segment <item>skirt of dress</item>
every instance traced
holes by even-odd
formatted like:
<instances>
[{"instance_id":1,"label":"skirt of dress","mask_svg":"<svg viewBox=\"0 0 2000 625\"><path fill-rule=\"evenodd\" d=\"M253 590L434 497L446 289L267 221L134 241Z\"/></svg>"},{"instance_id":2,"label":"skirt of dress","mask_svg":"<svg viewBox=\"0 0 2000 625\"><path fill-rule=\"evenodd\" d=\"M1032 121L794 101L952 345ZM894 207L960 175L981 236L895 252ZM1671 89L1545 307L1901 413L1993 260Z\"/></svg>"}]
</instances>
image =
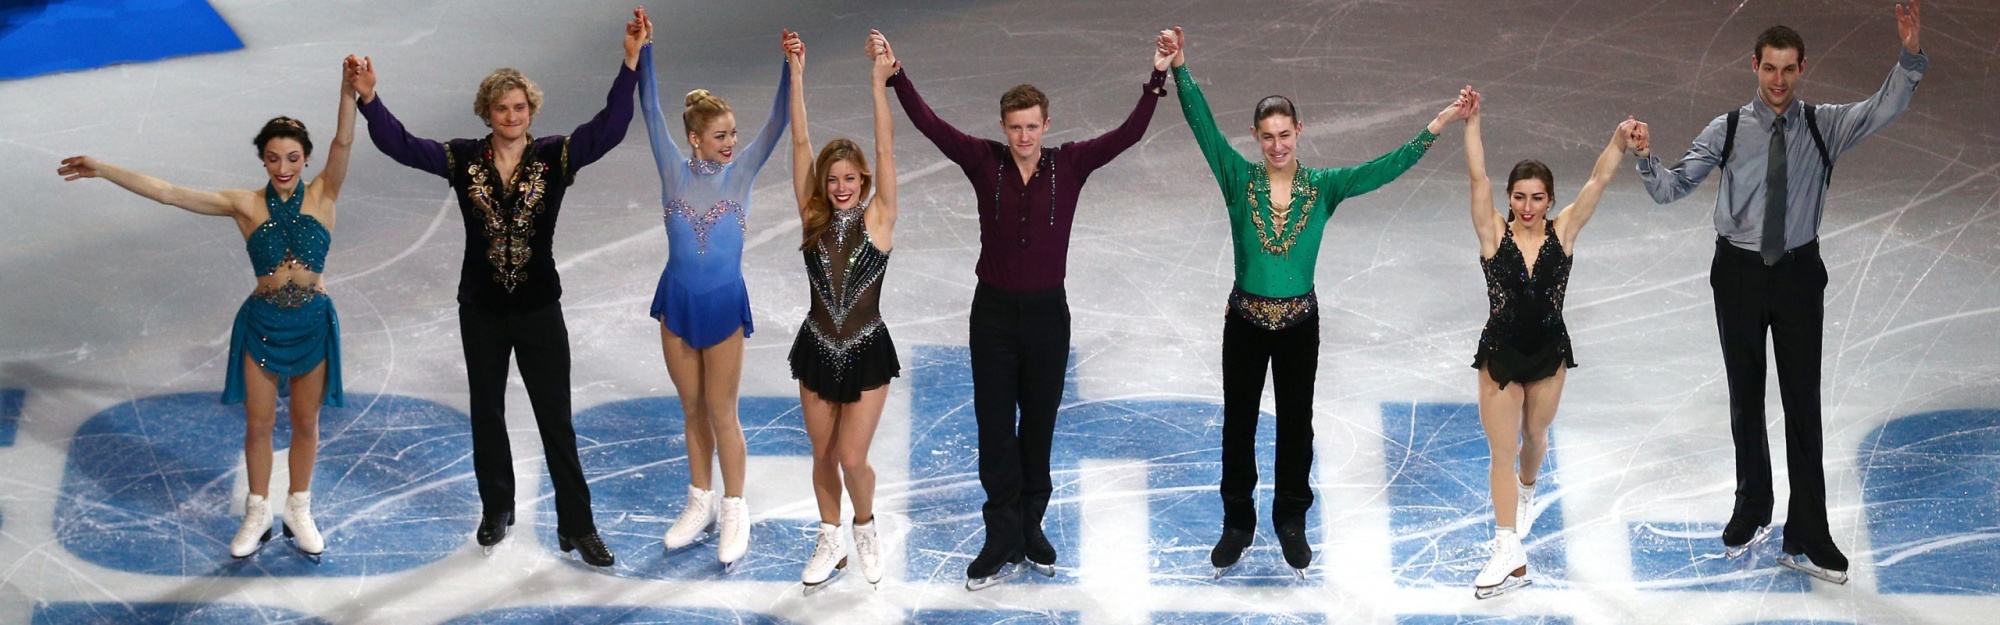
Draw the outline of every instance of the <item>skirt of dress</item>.
<instances>
[{"instance_id":1,"label":"skirt of dress","mask_svg":"<svg viewBox=\"0 0 2000 625\"><path fill-rule=\"evenodd\" d=\"M1472 364L1475 369L1484 367L1502 390L1510 383L1534 382L1551 377L1561 368L1577 368L1567 336L1557 340L1549 341L1531 353L1520 351L1511 342L1483 340Z\"/></svg>"},{"instance_id":2,"label":"skirt of dress","mask_svg":"<svg viewBox=\"0 0 2000 625\"><path fill-rule=\"evenodd\" d=\"M234 321L224 390L220 400L226 404L245 402L245 354L262 369L279 376L279 397L290 397L290 378L309 373L323 362L326 366L323 405L340 408L344 403L337 313L330 297L321 292L286 302L255 294L245 301Z\"/></svg>"},{"instance_id":3,"label":"skirt of dress","mask_svg":"<svg viewBox=\"0 0 2000 625\"><path fill-rule=\"evenodd\" d=\"M889 380L900 376L900 365L893 342L886 327L879 326L843 343L822 341L808 320L800 329L789 357L792 374L806 388L827 401L838 403L851 403L859 400L861 393L887 384Z\"/></svg>"},{"instance_id":4,"label":"skirt of dress","mask_svg":"<svg viewBox=\"0 0 2000 625\"><path fill-rule=\"evenodd\" d=\"M696 349L711 347L727 339L740 328L746 339L754 332L754 326L746 284L739 278L701 292L692 292L673 278L671 273L663 272L650 308L650 316L664 324L667 329Z\"/></svg>"}]
</instances>

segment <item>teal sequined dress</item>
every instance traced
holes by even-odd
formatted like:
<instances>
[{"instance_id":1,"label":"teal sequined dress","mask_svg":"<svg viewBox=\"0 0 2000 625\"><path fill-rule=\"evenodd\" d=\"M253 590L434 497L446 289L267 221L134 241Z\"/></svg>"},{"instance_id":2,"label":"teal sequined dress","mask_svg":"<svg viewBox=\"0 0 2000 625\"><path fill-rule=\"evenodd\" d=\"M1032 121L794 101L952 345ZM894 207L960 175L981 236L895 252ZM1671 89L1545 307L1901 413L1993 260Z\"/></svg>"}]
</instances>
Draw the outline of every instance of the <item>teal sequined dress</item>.
<instances>
[{"instance_id":1,"label":"teal sequined dress","mask_svg":"<svg viewBox=\"0 0 2000 625\"><path fill-rule=\"evenodd\" d=\"M262 368L279 376L279 396L289 396L289 378L309 373L323 362L326 366L324 406L344 406L337 312L319 284L303 285L289 281L281 287L257 289L240 307L233 326L225 387L221 399L224 404L245 402L245 354ZM323 271L331 234L318 219L300 212L306 188L301 182L286 200L279 200L275 189L267 185L265 192L270 217L246 238L246 248L258 277L272 275L282 265L295 262L318 274Z\"/></svg>"}]
</instances>

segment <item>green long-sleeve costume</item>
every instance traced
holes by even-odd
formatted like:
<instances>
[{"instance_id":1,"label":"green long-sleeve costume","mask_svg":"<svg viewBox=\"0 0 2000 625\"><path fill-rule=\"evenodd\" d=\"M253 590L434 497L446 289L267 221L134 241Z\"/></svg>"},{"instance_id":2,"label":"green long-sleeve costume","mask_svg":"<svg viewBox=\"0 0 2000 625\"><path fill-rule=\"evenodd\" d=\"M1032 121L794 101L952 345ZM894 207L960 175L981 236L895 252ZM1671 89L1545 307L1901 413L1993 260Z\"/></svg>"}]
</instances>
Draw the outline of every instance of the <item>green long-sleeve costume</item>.
<instances>
[{"instance_id":1,"label":"green long-sleeve costume","mask_svg":"<svg viewBox=\"0 0 2000 625\"><path fill-rule=\"evenodd\" d=\"M1244 292L1267 298L1292 298L1311 292L1316 261L1326 221L1342 200L1370 192L1396 179L1418 161L1438 137L1426 128L1402 146L1365 164L1352 167L1320 169L1300 165L1292 183L1292 198L1288 208L1274 208L1270 199L1270 178L1262 162L1249 162L1233 148L1217 126L1207 102L1185 65L1173 69L1182 110L1201 150L1218 183L1230 217L1233 234L1235 286Z\"/></svg>"}]
</instances>

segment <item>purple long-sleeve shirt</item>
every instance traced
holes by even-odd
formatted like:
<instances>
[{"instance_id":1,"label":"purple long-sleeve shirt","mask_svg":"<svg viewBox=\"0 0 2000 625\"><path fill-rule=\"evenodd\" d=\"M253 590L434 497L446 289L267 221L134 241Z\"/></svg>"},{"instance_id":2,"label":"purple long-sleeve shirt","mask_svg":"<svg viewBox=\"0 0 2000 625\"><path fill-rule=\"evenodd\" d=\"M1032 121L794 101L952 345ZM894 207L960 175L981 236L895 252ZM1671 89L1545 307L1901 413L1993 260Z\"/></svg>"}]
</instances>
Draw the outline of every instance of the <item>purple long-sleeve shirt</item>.
<instances>
[{"instance_id":1,"label":"purple long-sleeve shirt","mask_svg":"<svg viewBox=\"0 0 2000 625\"><path fill-rule=\"evenodd\" d=\"M923 100L903 71L888 79L909 119L943 154L961 167L977 195L981 232L981 250L975 273L981 281L1006 291L1021 293L1042 291L1062 287L1066 271L1067 251L1080 191L1089 175L1141 140L1162 95L1167 72L1154 71L1134 109L1119 127L1092 139L1043 148L1038 170L1025 185L1006 143L969 136L938 117Z\"/></svg>"},{"instance_id":2,"label":"purple long-sleeve shirt","mask_svg":"<svg viewBox=\"0 0 2000 625\"><path fill-rule=\"evenodd\" d=\"M622 141L633 116L637 71L621 65L604 109L567 136L532 137L514 174L505 183L493 164L489 138L455 139L444 143L411 135L389 110L380 95L358 109L368 121L370 138L379 150L401 164L446 178L457 194L466 233L458 298L459 304L527 311L559 300L562 292L552 252L552 241L563 198L577 171L603 157Z\"/></svg>"}]
</instances>

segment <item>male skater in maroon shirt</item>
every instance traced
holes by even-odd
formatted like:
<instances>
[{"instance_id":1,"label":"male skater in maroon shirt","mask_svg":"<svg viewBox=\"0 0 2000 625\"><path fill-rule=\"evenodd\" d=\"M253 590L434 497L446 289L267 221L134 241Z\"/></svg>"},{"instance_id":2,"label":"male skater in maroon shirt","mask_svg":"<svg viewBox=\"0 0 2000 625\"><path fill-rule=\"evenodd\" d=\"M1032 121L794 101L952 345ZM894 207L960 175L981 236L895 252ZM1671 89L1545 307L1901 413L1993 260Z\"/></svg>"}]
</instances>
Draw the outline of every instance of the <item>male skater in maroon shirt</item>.
<instances>
[{"instance_id":1,"label":"male skater in maroon shirt","mask_svg":"<svg viewBox=\"0 0 2000 625\"><path fill-rule=\"evenodd\" d=\"M1006 143L967 135L934 114L901 68L887 80L913 124L946 156L962 168L977 195L982 245L975 272L979 279L970 314L970 345L979 446L979 473L987 497L982 512L987 531L984 546L967 570L969 591L999 583L1019 571L1024 556L1037 571L1053 577L1057 554L1040 527L1051 494L1050 451L1070 345L1070 316L1063 287L1067 250L1079 194L1089 175L1141 140L1162 95L1172 44L1164 38L1156 44L1152 74L1134 110L1120 126L1095 138L1046 149L1042 139L1050 124L1047 96L1030 84L1017 85L1001 96L1001 125ZM895 55L878 31L871 36L870 55Z\"/></svg>"}]
</instances>

